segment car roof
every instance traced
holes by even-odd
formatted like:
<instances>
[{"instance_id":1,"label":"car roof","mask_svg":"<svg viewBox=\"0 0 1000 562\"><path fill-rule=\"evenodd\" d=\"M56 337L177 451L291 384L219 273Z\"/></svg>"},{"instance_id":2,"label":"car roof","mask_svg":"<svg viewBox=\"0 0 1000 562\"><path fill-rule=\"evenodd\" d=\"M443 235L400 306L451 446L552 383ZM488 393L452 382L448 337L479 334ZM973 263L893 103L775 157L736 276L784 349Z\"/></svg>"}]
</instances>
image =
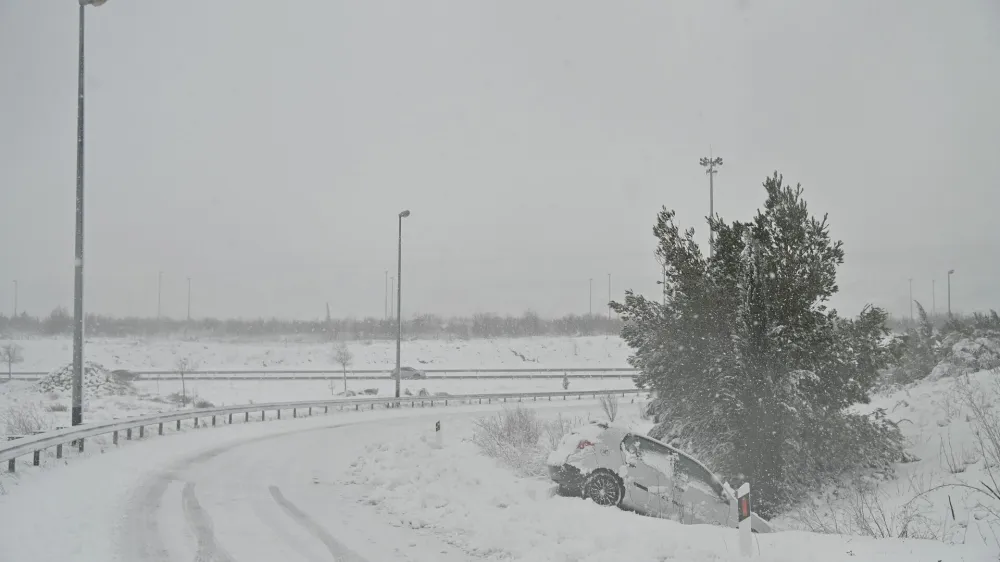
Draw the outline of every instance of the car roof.
<instances>
[{"instance_id":1,"label":"car roof","mask_svg":"<svg viewBox=\"0 0 1000 562\"><path fill-rule=\"evenodd\" d=\"M651 437L637 433L625 427L612 425L600 422L591 422L605 429L606 434L612 432L620 436L619 439L623 439L633 435L649 440L675 453L683 456L691 460L709 473L717 478L716 474L699 460L693 456L677 448Z\"/></svg>"}]
</instances>

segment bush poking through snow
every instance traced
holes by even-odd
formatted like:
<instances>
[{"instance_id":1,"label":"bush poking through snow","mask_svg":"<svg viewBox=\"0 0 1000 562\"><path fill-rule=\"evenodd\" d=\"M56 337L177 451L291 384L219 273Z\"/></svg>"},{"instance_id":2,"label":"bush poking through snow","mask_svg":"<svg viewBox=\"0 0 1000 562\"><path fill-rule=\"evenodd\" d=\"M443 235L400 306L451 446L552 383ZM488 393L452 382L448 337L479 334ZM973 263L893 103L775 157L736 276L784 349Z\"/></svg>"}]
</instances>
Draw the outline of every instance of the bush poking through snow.
<instances>
[{"instance_id":1,"label":"bush poking through snow","mask_svg":"<svg viewBox=\"0 0 1000 562\"><path fill-rule=\"evenodd\" d=\"M25 403L18 405L12 406L4 413L0 417L6 429L7 435L19 435L17 436L29 435L47 430L51 426L44 413L38 406L33 403Z\"/></svg>"},{"instance_id":2,"label":"bush poking through snow","mask_svg":"<svg viewBox=\"0 0 1000 562\"><path fill-rule=\"evenodd\" d=\"M540 439L545 429L543 422L539 419L535 411L518 406L512 409L505 409L495 416L480 418L474 422L473 441L485 455L497 459L523 476L539 476L545 473L544 458L546 451L540 444Z\"/></svg>"},{"instance_id":3,"label":"bush poking through snow","mask_svg":"<svg viewBox=\"0 0 1000 562\"><path fill-rule=\"evenodd\" d=\"M605 414L610 422L614 422L618 413L618 398L616 394L609 394L611 393L600 396L600 404Z\"/></svg>"},{"instance_id":4,"label":"bush poking through snow","mask_svg":"<svg viewBox=\"0 0 1000 562\"><path fill-rule=\"evenodd\" d=\"M583 419L578 417L564 418L560 412L556 419L545 422L544 426L547 437L550 451L556 449L564 436L585 423Z\"/></svg>"}]
</instances>

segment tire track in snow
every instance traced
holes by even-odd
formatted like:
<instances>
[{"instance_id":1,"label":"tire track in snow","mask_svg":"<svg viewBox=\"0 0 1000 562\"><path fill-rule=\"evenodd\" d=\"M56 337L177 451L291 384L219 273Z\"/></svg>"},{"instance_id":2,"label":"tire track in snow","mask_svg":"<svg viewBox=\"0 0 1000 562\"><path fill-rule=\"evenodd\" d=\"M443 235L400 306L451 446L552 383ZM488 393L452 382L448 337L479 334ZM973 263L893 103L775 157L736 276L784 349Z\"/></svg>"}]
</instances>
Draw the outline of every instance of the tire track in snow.
<instances>
[{"instance_id":1,"label":"tire track in snow","mask_svg":"<svg viewBox=\"0 0 1000 562\"><path fill-rule=\"evenodd\" d=\"M197 552L194 562L235 562L233 558L215 541L214 528L210 519L199 503L194 493L194 484L189 482L183 487L182 500L184 512L190 526L196 537L197 543Z\"/></svg>"},{"instance_id":2,"label":"tire track in snow","mask_svg":"<svg viewBox=\"0 0 1000 562\"><path fill-rule=\"evenodd\" d=\"M323 543L337 562L367 562L367 560L337 541L323 528L291 502L284 497L278 487L273 485L268 488L273 498L284 511Z\"/></svg>"}]
</instances>

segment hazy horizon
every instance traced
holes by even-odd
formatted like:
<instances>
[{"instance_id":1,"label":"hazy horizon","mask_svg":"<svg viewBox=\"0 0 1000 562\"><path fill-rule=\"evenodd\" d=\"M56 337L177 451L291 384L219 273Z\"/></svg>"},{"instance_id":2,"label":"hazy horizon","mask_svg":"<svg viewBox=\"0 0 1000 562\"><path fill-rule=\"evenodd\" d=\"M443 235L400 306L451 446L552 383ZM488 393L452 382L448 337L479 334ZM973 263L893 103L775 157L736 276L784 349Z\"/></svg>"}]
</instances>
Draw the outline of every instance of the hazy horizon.
<instances>
[{"instance_id":1,"label":"hazy horizon","mask_svg":"<svg viewBox=\"0 0 1000 562\"><path fill-rule=\"evenodd\" d=\"M986 0L942 4L928 0L836 1L721 0L709 3L642 1L625 6L587 0L538 3L388 2L343 3L303 0L281 10L272 3L227 0L154 3L113 0L87 11L86 311L121 316L156 316L158 272L163 271L162 313L179 319L186 315L187 278L191 276L193 317L321 318L329 301L333 317L382 317L386 270L395 277L398 211L413 211L403 223L403 315L469 316L477 312L519 315L529 309L545 317L588 313L589 279L593 278L592 310L605 313L610 272L614 300L627 289L659 298L652 226L661 206L676 209L681 226L694 226L707 254L708 179L697 161L711 152L725 161L715 179L715 211L726 220L749 220L763 201L762 180L776 170L791 184L801 183L814 215L828 213L833 237L844 241L846 256L833 306L851 316L869 302L908 317L908 279L913 277L913 296L932 312L931 284L936 279L936 311L946 310L946 272L952 268L952 308L963 313L998 308L1000 176L1000 4ZM18 280L18 308L39 316L72 304L76 109L77 2L0 3L0 70L8 85L0 95L0 205L0 312L11 314L14 279Z\"/></svg>"}]
</instances>

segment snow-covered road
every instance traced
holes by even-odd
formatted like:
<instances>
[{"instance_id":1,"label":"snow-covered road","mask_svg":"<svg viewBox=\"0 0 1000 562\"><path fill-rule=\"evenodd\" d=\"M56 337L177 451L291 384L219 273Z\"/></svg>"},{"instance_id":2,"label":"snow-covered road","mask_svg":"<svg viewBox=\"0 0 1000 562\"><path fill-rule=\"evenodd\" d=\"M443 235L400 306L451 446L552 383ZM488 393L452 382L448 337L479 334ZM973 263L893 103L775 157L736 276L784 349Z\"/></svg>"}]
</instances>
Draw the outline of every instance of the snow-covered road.
<instances>
[{"instance_id":1,"label":"snow-covered road","mask_svg":"<svg viewBox=\"0 0 1000 562\"><path fill-rule=\"evenodd\" d=\"M154 438L21 477L0 499L0 560L165 562L194 560L208 562L355 560L380 561L468 560L468 556L427 532L388 525L372 510L360 505L332 480L347 471L369 444L393 440L402 430L425 424L430 435L437 420L446 428L451 421L500 409L499 407L469 407L361 413L204 429L181 435ZM538 406L571 411L595 408L592 400L577 403Z\"/></svg>"}]
</instances>

